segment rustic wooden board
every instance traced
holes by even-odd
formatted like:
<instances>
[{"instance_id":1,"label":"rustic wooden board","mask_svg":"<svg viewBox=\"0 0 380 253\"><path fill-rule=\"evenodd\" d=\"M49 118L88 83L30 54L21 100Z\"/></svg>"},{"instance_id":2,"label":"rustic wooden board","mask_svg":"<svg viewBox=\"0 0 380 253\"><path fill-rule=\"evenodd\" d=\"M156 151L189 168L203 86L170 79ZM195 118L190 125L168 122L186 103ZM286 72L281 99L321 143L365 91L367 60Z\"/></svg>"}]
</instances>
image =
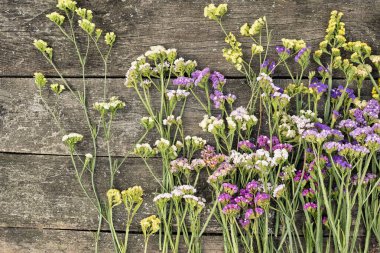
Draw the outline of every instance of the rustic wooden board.
<instances>
[{"instance_id":1,"label":"rustic wooden board","mask_svg":"<svg viewBox=\"0 0 380 253\"><path fill-rule=\"evenodd\" d=\"M65 156L28 155L0 154L0 227L30 227L64 229L97 230L97 212L83 192L75 178L74 170L69 157ZM139 220L157 212L152 199L160 190L158 185L143 163L139 158L130 158L121 168L115 179L115 187L121 190L136 185L141 185L145 191L143 203L132 227L132 231L140 231ZM97 167L96 180L99 193L104 200L106 192L109 188L107 158L101 158ZM124 211L121 206L115 209L115 227L119 230L124 230ZM160 160L152 159L150 163L155 174L159 177L161 172ZM198 187L202 196L207 197L206 189L207 185L206 180L200 180ZM215 232L219 226L214 222L208 227L208 232ZM88 180L85 184L87 190L90 190ZM104 225L104 229L108 230L108 226Z\"/></svg>"},{"instance_id":2,"label":"rustic wooden board","mask_svg":"<svg viewBox=\"0 0 380 253\"><path fill-rule=\"evenodd\" d=\"M82 253L93 252L94 242L94 232L86 231L41 229L17 228L0 228L0 242L1 252L12 253L39 253L43 252L68 253ZM203 252L208 253L223 253L223 238L220 236L214 236L208 235L202 237L203 247ZM130 234L128 252L133 253L140 253L144 252L144 243L142 234ZM102 232L99 244L99 252L109 253L114 252L110 233L106 233ZM149 242L148 251L150 253L160 253L158 245L158 236L152 236ZM180 252L187 252L181 243Z\"/></svg>"},{"instance_id":3,"label":"rustic wooden board","mask_svg":"<svg viewBox=\"0 0 380 253\"><path fill-rule=\"evenodd\" d=\"M67 149L61 141L61 136L52 118L39 99L33 79L29 78L0 78L0 152L6 152L48 154L68 154ZM130 151L135 142L144 134L144 130L139 124L140 117L147 116L145 109L139 101L133 90L126 88L123 84L125 79L115 78L109 80L110 90L109 95L119 95L122 100L126 102L126 109L119 114L115 120L113 130L112 153L115 155L124 156L128 150ZM86 140L90 139L87 126L83 118L83 113L78 102L74 100L69 92L64 92L58 102L60 114L68 131L77 132L85 135ZM196 135L210 140L210 135L202 132L198 124L202 119L204 112L194 98L190 97L188 102L184 117L185 135ZM227 81L226 89L237 95L237 99L235 107L239 105L245 105L249 99L250 92L242 79L232 79ZM89 105L99 100L103 95L102 80L90 78L88 82L88 91ZM56 97L46 90L44 94L47 101L53 106L57 101ZM81 89L81 79L69 79L74 88ZM364 96L370 94L371 85L365 82L362 92ZM283 87L288 84L291 80L279 79L274 82ZM81 152L85 153L89 152L87 141L81 145ZM152 145L157 137L152 133L147 139ZM105 147L101 145L98 155L106 155ZM335 81L336 86L342 81Z\"/></svg>"},{"instance_id":4,"label":"rustic wooden board","mask_svg":"<svg viewBox=\"0 0 380 253\"><path fill-rule=\"evenodd\" d=\"M0 207L0 227L23 227L45 229L97 230L97 213L75 179L74 170L68 156L42 155L0 154ZM121 168L115 180L115 188L122 189L136 185L141 185L144 190L144 202L139 211L131 228L135 232L141 231L139 221L143 218L156 213L156 209L152 200L159 190L159 186L156 182L143 163L139 158L130 158ZM100 158L95 179L99 194L104 200L105 194L109 187L107 158ZM197 187L198 195L206 198L210 204L211 197L205 176L201 176ZM124 230L124 224L125 215L122 207L116 207L114 215L115 228L120 231ZM213 219L207 228L206 233L221 233L220 225ZM151 159L150 164L155 174L160 176L161 168L159 159ZM208 206L201 219L205 220L212 206ZM305 215L301 212L296 215L297 221L302 221ZM105 223L101 230L109 231L109 227ZM89 182L85 180L85 187L89 191ZM363 227L358 234L364 235L365 231Z\"/></svg>"},{"instance_id":5,"label":"rustic wooden board","mask_svg":"<svg viewBox=\"0 0 380 253\"><path fill-rule=\"evenodd\" d=\"M48 229L43 230L26 228L0 228L0 245L4 252L11 253L24 253L57 252L74 253L89 252L93 251L94 241L94 236L93 232L87 231L63 230L52 230ZM223 247L223 240L222 236L210 235L202 237L203 252L208 253L220 253L224 252ZM133 253L143 253L143 238L141 234L130 234L129 244L130 246L128 252ZM99 243L99 248L100 252L114 252L110 233L101 233L101 239ZM160 252L158 249L158 236L152 236L147 250L150 253ZM370 253L379 253L380 247L373 239L371 242ZM180 252L188 252L183 248L183 244L180 244ZM358 241L363 241L363 238L358 237Z\"/></svg>"},{"instance_id":6,"label":"rustic wooden board","mask_svg":"<svg viewBox=\"0 0 380 253\"><path fill-rule=\"evenodd\" d=\"M182 0L178 1L162 0L158 1L138 0L108 1L98 0L96 1L81 1L80 5L92 8L96 16L95 21L102 28L107 31L114 31L118 36L118 41L114 53L115 57L109 73L113 76L124 76L132 59L144 52L152 45L160 44L165 46L178 48L180 55L192 59L196 59L201 67L209 66L220 70L226 75L242 76L223 60L221 51L224 46L224 36L215 22L206 19L203 15L203 8L210 2L209 0L195 1ZM273 30L273 45L278 45L281 38L302 38L314 48L323 39L330 12L335 9L345 12L344 22L347 28L347 38L354 40L363 40L372 45L375 53L380 53L380 47L378 42L380 38L380 0L349 1L341 2L328 0L296 1L267 1L235 0L228 2L230 11L226 18L226 28L238 34L240 26L246 22L251 22L262 15L266 15ZM68 46L59 35L59 30L45 18L45 15L55 10L55 0L42 1L22 0L8 1L1 7L0 18L0 42L1 62L0 76L29 76L37 70L45 72L51 75L55 75L54 71L42 58L31 44L34 38L43 38L56 49L56 58L65 73L76 76L80 73L77 65L73 63L77 57L67 51L58 49ZM92 62L89 69L91 75L101 75L103 66L98 62ZM279 71L277 75L286 75L285 71ZM274 55L274 47L270 55ZM215 1L220 3L225 1Z\"/></svg>"}]
</instances>

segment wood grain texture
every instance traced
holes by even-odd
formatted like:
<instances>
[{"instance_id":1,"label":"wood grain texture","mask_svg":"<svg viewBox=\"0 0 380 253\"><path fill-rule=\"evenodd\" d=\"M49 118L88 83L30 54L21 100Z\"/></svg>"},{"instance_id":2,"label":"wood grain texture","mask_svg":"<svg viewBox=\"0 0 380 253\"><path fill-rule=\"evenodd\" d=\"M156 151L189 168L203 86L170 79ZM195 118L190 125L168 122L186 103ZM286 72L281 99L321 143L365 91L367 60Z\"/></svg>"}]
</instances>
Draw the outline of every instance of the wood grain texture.
<instances>
[{"instance_id":1,"label":"wood grain texture","mask_svg":"<svg viewBox=\"0 0 380 253\"><path fill-rule=\"evenodd\" d=\"M52 252L59 253L84 253L93 252L94 244L94 233L89 231L57 230L27 229L29 228L0 228L0 242L1 252L12 253L48 253ZM203 252L208 253L223 253L223 244L222 237L218 236L202 236ZM130 234L128 253L144 253L144 243L142 234ZM99 244L99 252L106 253L114 252L110 233L101 233L101 238ZM158 253L158 236L152 236L149 241L148 252L151 253ZM188 252L181 243L179 252Z\"/></svg>"},{"instance_id":2,"label":"wood grain texture","mask_svg":"<svg viewBox=\"0 0 380 253\"><path fill-rule=\"evenodd\" d=\"M49 113L39 99L33 79L27 78L0 78L0 152L30 153L41 154L68 154L67 149L60 140L62 136ZM132 89L127 89L123 84L125 80L113 77L110 81L109 96L118 95L126 104L126 109L118 113L113 125L113 134L111 151L113 155L123 156L132 149L133 145L144 133L144 129L138 124L141 117L148 115ZM59 105L58 110L67 131L80 133L84 135L86 141L80 145L80 152L87 153L91 150L88 142L90 138L88 128L83 116L83 112L78 102L74 100L70 92L64 92L58 99L52 93L45 90L43 95L50 106ZM191 96L188 101L184 116L185 135L198 135L212 142L210 134L202 132L198 124L202 120L204 112L195 99ZM232 79L227 81L226 90L237 95L235 107L246 104L250 96L250 91L242 79ZM102 98L103 94L102 80L90 78L88 82L88 101L90 105ZM363 86L362 94L368 98L372 86L367 81ZM103 156L108 154L100 137L98 154ZM81 79L69 79L75 89L81 90ZM279 79L274 82L280 86L284 87L291 82L286 79ZM152 144L157 137L153 132L146 140ZM157 103L157 94L153 93L153 103ZM92 111L91 116L96 118L97 114ZM340 79L333 84L336 85L341 84ZM216 116L219 111L215 111Z\"/></svg>"},{"instance_id":3,"label":"wood grain texture","mask_svg":"<svg viewBox=\"0 0 380 253\"><path fill-rule=\"evenodd\" d=\"M0 154L0 227L29 227L63 229L97 230L97 212L83 192L75 178L74 170L69 157L65 156L21 155ZM148 171L141 159L137 158L131 158L120 168L120 172L115 176L115 187L122 190L135 185L141 185L144 190L144 201L132 226L132 231L140 231L139 221L143 218L156 213L155 205L152 200L160 189L152 176ZM101 198L104 199L106 192L109 188L107 158L101 158L96 169L95 181ZM125 217L122 206L115 208L115 226L117 230L123 231L125 225L124 221ZM197 187L201 195L209 199L206 180L202 179ZM161 167L159 159L151 159L150 164L155 174L159 177L161 172ZM208 228L208 232L214 232L219 230L217 225L214 221ZM85 189L90 191L89 177L85 176ZM106 223L103 229L108 230Z\"/></svg>"},{"instance_id":4,"label":"wood grain texture","mask_svg":"<svg viewBox=\"0 0 380 253\"><path fill-rule=\"evenodd\" d=\"M181 0L177 1L165 0L154 1L148 0L139 0L105 1L101 0L91 1L81 1L80 5L92 9L95 14L95 21L99 27L107 31L114 31L118 36L118 41L115 48L113 62L109 72L113 76L123 76L127 70L130 62L137 56L146 51L150 46L160 44L165 46L178 48L180 55L190 59L196 59L201 67L209 66L213 69L218 69L228 76L241 76L223 59L221 51L224 46L224 36L219 27L215 22L206 19L203 15L203 8L211 1ZM323 39L330 12L335 9L345 12L344 20L346 24L348 40L363 40L369 43L373 48L374 53L380 53L379 39L380 21L380 0L344 1L319 0L299 1L274 0L272 1L234 0L228 1L230 12L225 18L226 29L238 35L240 26L246 22L250 22L266 14L273 33L273 45L278 45L282 37L303 39L314 48ZM73 64L76 60L76 56L66 49L70 46L64 41L58 29L46 19L45 15L55 10L55 0L42 1L24 0L18 0L14 1L6 0L0 13L0 41L1 63L0 76L31 76L34 71L41 71L51 75L55 75L54 71L31 45L34 38L43 38L56 49L55 58L66 74L78 76L80 72L77 64ZM89 74L98 76L102 73L102 64L95 60L89 67ZM286 75L286 71L280 70L277 75ZM269 55L274 57L274 47ZM213 1L220 4L225 1Z\"/></svg>"}]
</instances>

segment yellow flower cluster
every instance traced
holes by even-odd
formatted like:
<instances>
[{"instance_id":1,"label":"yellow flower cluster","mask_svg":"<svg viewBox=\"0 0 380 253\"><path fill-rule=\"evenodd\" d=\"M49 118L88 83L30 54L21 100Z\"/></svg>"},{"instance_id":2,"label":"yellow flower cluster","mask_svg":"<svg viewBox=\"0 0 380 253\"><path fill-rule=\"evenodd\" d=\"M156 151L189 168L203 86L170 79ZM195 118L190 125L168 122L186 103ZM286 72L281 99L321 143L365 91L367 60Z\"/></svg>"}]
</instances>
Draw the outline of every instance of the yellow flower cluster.
<instances>
[{"instance_id":1,"label":"yellow flower cluster","mask_svg":"<svg viewBox=\"0 0 380 253\"><path fill-rule=\"evenodd\" d=\"M283 46L288 49L296 51L302 50L301 49L306 47L306 42L305 44L304 40L287 39L283 38L282 41Z\"/></svg>"},{"instance_id":2,"label":"yellow flower cluster","mask_svg":"<svg viewBox=\"0 0 380 253\"><path fill-rule=\"evenodd\" d=\"M51 84L50 87L52 91L58 95L64 91L65 90L65 86L61 84L55 83L53 84Z\"/></svg>"},{"instance_id":3,"label":"yellow flower cluster","mask_svg":"<svg viewBox=\"0 0 380 253\"><path fill-rule=\"evenodd\" d=\"M45 87L47 82L47 80L43 74L38 72L37 72L35 73L34 74L35 84L39 90L40 89L41 89Z\"/></svg>"},{"instance_id":4,"label":"yellow flower cluster","mask_svg":"<svg viewBox=\"0 0 380 253\"><path fill-rule=\"evenodd\" d=\"M329 42L335 38L339 45L341 45L346 41L345 36L345 25L344 23L340 21L343 15L343 13L335 10L331 12L331 14L327 29L326 28L325 42Z\"/></svg>"},{"instance_id":5,"label":"yellow flower cluster","mask_svg":"<svg viewBox=\"0 0 380 253\"><path fill-rule=\"evenodd\" d=\"M374 64L376 68L380 69L380 55L371 55L369 58L373 64Z\"/></svg>"},{"instance_id":6,"label":"yellow flower cluster","mask_svg":"<svg viewBox=\"0 0 380 253\"><path fill-rule=\"evenodd\" d=\"M46 42L42 40L34 40L33 44L41 53L45 55L46 54L49 58L51 61L53 54L53 49L50 47L48 47L47 42Z\"/></svg>"},{"instance_id":7,"label":"yellow flower cluster","mask_svg":"<svg viewBox=\"0 0 380 253\"><path fill-rule=\"evenodd\" d=\"M107 192L108 204L110 208L112 208L116 206L121 204L122 203L122 199L120 191L117 189L109 189Z\"/></svg>"},{"instance_id":8,"label":"yellow flower cluster","mask_svg":"<svg viewBox=\"0 0 380 253\"><path fill-rule=\"evenodd\" d=\"M78 21L79 26L88 34L90 35L94 32L95 28L95 24L90 21L91 20L85 19L83 19Z\"/></svg>"},{"instance_id":9,"label":"yellow flower cluster","mask_svg":"<svg viewBox=\"0 0 380 253\"><path fill-rule=\"evenodd\" d=\"M204 16L207 17L212 20L219 21L226 13L228 9L227 8L227 4L221 4L216 7L214 4L210 4L204 8Z\"/></svg>"},{"instance_id":10,"label":"yellow flower cluster","mask_svg":"<svg viewBox=\"0 0 380 253\"><path fill-rule=\"evenodd\" d=\"M57 8L58 8L63 11L73 11L77 8L76 3L77 5L77 2L70 0L58 0Z\"/></svg>"},{"instance_id":11,"label":"yellow flower cluster","mask_svg":"<svg viewBox=\"0 0 380 253\"><path fill-rule=\"evenodd\" d=\"M235 35L233 35L230 31L229 35L226 36L225 41L227 43L230 45L230 48L224 48L223 51L223 55L227 61L228 62L232 63L238 70L241 70L242 66L243 59L242 58L243 55L241 47L241 43L237 41Z\"/></svg>"},{"instance_id":12,"label":"yellow flower cluster","mask_svg":"<svg viewBox=\"0 0 380 253\"><path fill-rule=\"evenodd\" d=\"M47 18L59 26L61 26L63 23L65 19L66 18L62 15L56 12L53 12L45 16L47 17Z\"/></svg>"},{"instance_id":13,"label":"yellow flower cluster","mask_svg":"<svg viewBox=\"0 0 380 253\"><path fill-rule=\"evenodd\" d=\"M372 92L372 97L378 100L380 100L380 97L378 92L377 91L376 87L373 87ZM379 86L377 87L380 87L380 78L379 81Z\"/></svg>"},{"instance_id":14,"label":"yellow flower cluster","mask_svg":"<svg viewBox=\"0 0 380 253\"><path fill-rule=\"evenodd\" d=\"M75 9L77 10L75 11L77 15L81 17L82 19L86 19L90 21L92 21L93 17L93 12L90 10L85 9L87 8L77 8L79 9Z\"/></svg>"},{"instance_id":15,"label":"yellow flower cluster","mask_svg":"<svg viewBox=\"0 0 380 253\"><path fill-rule=\"evenodd\" d=\"M263 46L259 45L253 43L251 48L252 54L253 55L259 54L263 52L264 50Z\"/></svg>"},{"instance_id":16,"label":"yellow flower cluster","mask_svg":"<svg viewBox=\"0 0 380 253\"><path fill-rule=\"evenodd\" d=\"M140 223L141 225L142 230L145 237L149 236L155 233L159 230L160 226L160 219L158 218L154 215L153 215L146 218L142 219Z\"/></svg>"},{"instance_id":17,"label":"yellow flower cluster","mask_svg":"<svg viewBox=\"0 0 380 253\"><path fill-rule=\"evenodd\" d=\"M142 199L143 194L143 190L141 186L134 186L122 191L121 193L122 199L123 202L126 207L129 206L136 204L140 205L143 201L143 197Z\"/></svg>"},{"instance_id":18,"label":"yellow flower cluster","mask_svg":"<svg viewBox=\"0 0 380 253\"><path fill-rule=\"evenodd\" d=\"M351 61L359 63L360 61L360 59L364 59L370 56L371 54L371 47L366 44L366 43L360 41L356 41L354 42L349 42L344 44L344 49L353 53L351 56Z\"/></svg>"},{"instance_id":19,"label":"yellow flower cluster","mask_svg":"<svg viewBox=\"0 0 380 253\"><path fill-rule=\"evenodd\" d=\"M116 36L114 32L108 32L110 33L106 33L105 38L105 43L109 46L113 46L114 43L116 39Z\"/></svg>"},{"instance_id":20,"label":"yellow flower cluster","mask_svg":"<svg viewBox=\"0 0 380 253\"><path fill-rule=\"evenodd\" d=\"M263 17L258 19L254 21L254 22L251 27L246 22L242 27L241 25L240 31L241 35L246 36L253 36L259 34L263 28L266 24L266 18L265 16Z\"/></svg>"}]
</instances>

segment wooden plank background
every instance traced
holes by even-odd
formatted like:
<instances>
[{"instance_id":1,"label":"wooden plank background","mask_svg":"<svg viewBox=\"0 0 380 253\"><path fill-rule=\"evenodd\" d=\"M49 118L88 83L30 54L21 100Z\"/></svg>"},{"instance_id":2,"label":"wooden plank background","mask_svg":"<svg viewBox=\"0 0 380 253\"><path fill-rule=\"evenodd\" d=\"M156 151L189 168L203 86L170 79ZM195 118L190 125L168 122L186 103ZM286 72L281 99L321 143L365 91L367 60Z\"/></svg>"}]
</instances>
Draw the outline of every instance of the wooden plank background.
<instances>
[{"instance_id":1,"label":"wooden plank background","mask_svg":"<svg viewBox=\"0 0 380 253\"><path fill-rule=\"evenodd\" d=\"M61 143L61 138L51 119L38 98L31 77L35 71L43 72L52 78L56 77L54 70L46 63L30 43L36 38L42 38L55 48L55 58L74 87L79 81L80 74L73 53L58 49L68 46L56 28L44 16L55 10L56 0L37 1L33 0L2 0L0 6L0 252L91 252L93 241L93 232L96 228L96 212L91 206L76 183L66 149ZM110 95L117 94L127 103L127 109L119 115L115 122L112 152L115 156L122 157L144 131L137 123L143 115L138 99L123 86L125 73L131 61L150 47L157 44L177 48L180 56L198 61L200 67L210 66L213 70L218 70L228 77L227 89L236 93L242 105L248 100L244 79L222 57L221 50L224 46L224 37L217 24L203 17L203 8L210 1L184 0L94 0L80 1L80 5L90 8L95 12L95 22L106 31L114 31L118 37L110 70ZM299 1L229 0L229 11L225 19L227 29L238 33L240 24L252 21L265 13L273 32L275 46L283 37L303 39L314 48L323 38L330 11L336 9L344 12L348 39L367 41L375 53L380 54L380 0L362 0L346 1L318 0ZM131 157L124 165L117 177L116 187L123 188L138 184L146 190L146 201L136 219L154 213L151 200L158 188L138 158ZM85 124L80 119L81 113L79 105L71 101L69 94L64 94L60 99L60 115L65 121L65 125L70 131L85 132ZM95 61L90 64L89 98L91 103L100 98L102 65ZM196 124L202 117L201 108L191 100L184 120L188 134L195 134L206 137ZM222 240L217 224L211 223L204 239L205 252L223 252ZM137 222L132 227L132 240L136 242L130 252L142 252L142 237ZM101 252L112 252L108 229L105 225L102 234ZM276 84L285 85L289 82L286 72L280 68L276 74ZM97 178L101 191L107 190L106 173L101 172ZM122 215L116 215L116 229L122 230ZM149 252L156 252L157 240L153 239ZM151 159L152 166L159 172L159 160ZM379 246L373 242L373 252L379 252ZM54 96L47 94L50 103L55 103ZM86 153L87 142L81 146L81 152ZM100 147L100 155L105 156L105 149ZM208 187L204 182L199 188ZM148 140L153 140L155 136L149 136Z\"/></svg>"}]
</instances>

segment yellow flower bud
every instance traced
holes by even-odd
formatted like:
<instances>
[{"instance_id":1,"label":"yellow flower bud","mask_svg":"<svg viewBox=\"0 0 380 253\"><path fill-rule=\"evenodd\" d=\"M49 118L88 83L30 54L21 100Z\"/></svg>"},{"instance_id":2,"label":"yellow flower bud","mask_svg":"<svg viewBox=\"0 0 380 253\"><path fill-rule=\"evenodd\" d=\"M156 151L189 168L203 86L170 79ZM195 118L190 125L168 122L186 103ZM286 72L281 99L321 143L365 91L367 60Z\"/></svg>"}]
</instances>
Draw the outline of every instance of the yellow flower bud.
<instances>
[{"instance_id":1,"label":"yellow flower bud","mask_svg":"<svg viewBox=\"0 0 380 253\"><path fill-rule=\"evenodd\" d=\"M45 16L60 27L63 23L65 19L65 17L56 12L52 12L54 13L51 13L47 15Z\"/></svg>"},{"instance_id":2,"label":"yellow flower bud","mask_svg":"<svg viewBox=\"0 0 380 253\"><path fill-rule=\"evenodd\" d=\"M35 74L34 72L35 84L37 87L37 88L41 89L46 86L47 80L43 74L38 72L36 72Z\"/></svg>"},{"instance_id":3,"label":"yellow flower bud","mask_svg":"<svg viewBox=\"0 0 380 253\"><path fill-rule=\"evenodd\" d=\"M105 43L109 46L113 46L114 43L116 39L116 34L115 36L114 32L108 32L110 33L106 33L105 38Z\"/></svg>"},{"instance_id":4,"label":"yellow flower bud","mask_svg":"<svg viewBox=\"0 0 380 253\"><path fill-rule=\"evenodd\" d=\"M340 50L337 48L332 48L331 51L332 51L332 55L335 56L339 56L340 54Z\"/></svg>"},{"instance_id":5,"label":"yellow flower bud","mask_svg":"<svg viewBox=\"0 0 380 253\"><path fill-rule=\"evenodd\" d=\"M119 190L117 189L109 189L107 192L108 203L110 208L112 208L116 206L121 204L122 202L121 194Z\"/></svg>"},{"instance_id":6,"label":"yellow flower bud","mask_svg":"<svg viewBox=\"0 0 380 253\"><path fill-rule=\"evenodd\" d=\"M65 89L64 85L56 83L52 84L51 83L50 87L52 91L58 95L64 91L62 90L66 90Z\"/></svg>"},{"instance_id":7,"label":"yellow flower bud","mask_svg":"<svg viewBox=\"0 0 380 253\"><path fill-rule=\"evenodd\" d=\"M322 50L317 50L314 52L314 56L318 58L320 58L322 54Z\"/></svg>"},{"instance_id":8,"label":"yellow flower bud","mask_svg":"<svg viewBox=\"0 0 380 253\"><path fill-rule=\"evenodd\" d=\"M249 33L250 28L248 24L249 23L245 23L244 25L240 27L240 32L242 36L247 36L251 35Z\"/></svg>"},{"instance_id":9,"label":"yellow flower bud","mask_svg":"<svg viewBox=\"0 0 380 253\"><path fill-rule=\"evenodd\" d=\"M253 44L252 43L251 52L252 50L252 55L259 54L263 52L264 50L264 49L261 45Z\"/></svg>"}]
</instances>

